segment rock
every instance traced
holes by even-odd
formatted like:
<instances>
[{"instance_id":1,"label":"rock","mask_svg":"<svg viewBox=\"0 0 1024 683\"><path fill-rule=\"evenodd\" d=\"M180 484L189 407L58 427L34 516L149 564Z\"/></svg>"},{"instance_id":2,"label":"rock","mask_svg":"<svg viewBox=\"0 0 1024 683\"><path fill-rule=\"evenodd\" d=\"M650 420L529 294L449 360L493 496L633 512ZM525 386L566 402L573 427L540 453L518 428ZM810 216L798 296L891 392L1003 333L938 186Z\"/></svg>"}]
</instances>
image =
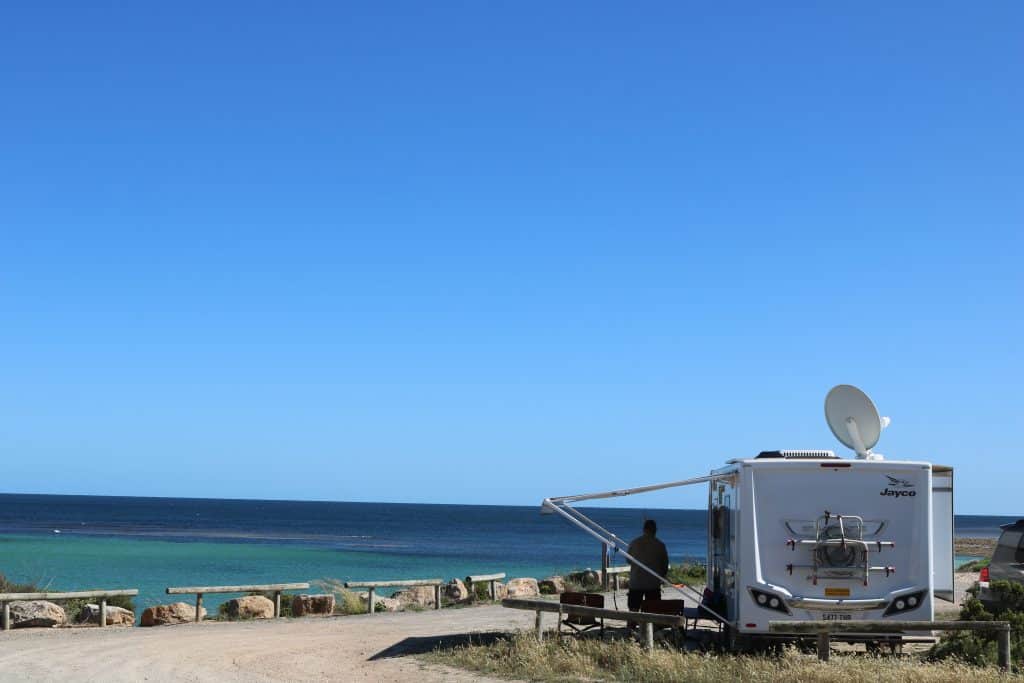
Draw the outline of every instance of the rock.
<instances>
[{"instance_id":1,"label":"rock","mask_svg":"<svg viewBox=\"0 0 1024 683\"><path fill-rule=\"evenodd\" d=\"M389 598L376 595L374 599L375 605L375 611L382 611L395 612L402 611L403 606L400 600L393 596ZM364 605L368 602L368 592L362 592L357 594Z\"/></svg>"},{"instance_id":2,"label":"rock","mask_svg":"<svg viewBox=\"0 0 1024 683\"><path fill-rule=\"evenodd\" d=\"M522 598L539 596L540 594L538 583L535 578L515 578L508 581L507 588L507 597L512 598Z\"/></svg>"},{"instance_id":3,"label":"rock","mask_svg":"<svg viewBox=\"0 0 1024 683\"><path fill-rule=\"evenodd\" d=\"M296 617L315 615L330 615L334 613L335 605L335 599L333 594L319 594L317 595L297 595L292 598L292 615Z\"/></svg>"},{"instance_id":4,"label":"rock","mask_svg":"<svg viewBox=\"0 0 1024 683\"><path fill-rule=\"evenodd\" d=\"M442 587L442 593L451 603L461 603L469 601L470 593L463 581L455 577L449 583Z\"/></svg>"},{"instance_id":5,"label":"rock","mask_svg":"<svg viewBox=\"0 0 1024 683\"><path fill-rule=\"evenodd\" d=\"M117 626L130 626L134 625L135 619L135 615L132 611L116 606L108 605L106 609L106 624ZM86 604L79 614L78 623L83 624L90 623L99 624L100 618L100 606L96 604Z\"/></svg>"},{"instance_id":6,"label":"rock","mask_svg":"<svg viewBox=\"0 0 1024 683\"><path fill-rule=\"evenodd\" d=\"M495 582L495 599L500 601L508 596L508 589L505 583L499 582Z\"/></svg>"},{"instance_id":7,"label":"rock","mask_svg":"<svg viewBox=\"0 0 1024 683\"><path fill-rule=\"evenodd\" d=\"M565 592L566 590L564 579L560 576L551 576L538 582L539 591L543 594L560 594Z\"/></svg>"},{"instance_id":8,"label":"rock","mask_svg":"<svg viewBox=\"0 0 1024 683\"><path fill-rule=\"evenodd\" d=\"M225 611L229 617L237 619L266 619L274 617L274 601L261 595L251 595L229 600L225 604Z\"/></svg>"},{"instance_id":9,"label":"rock","mask_svg":"<svg viewBox=\"0 0 1024 683\"><path fill-rule=\"evenodd\" d=\"M404 607L433 607L435 603L434 586L411 586L405 590L396 592L392 597L397 600Z\"/></svg>"},{"instance_id":10,"label":"rock","mask_svg":"<svg viewBox=\"0 0 1024 683\"><path fill-rule=\"evenodd\" d=\"M392 598L377 598L376 600L375 611L380 611L395 612L402 611L402 605L399 600Z\"/></svg>"},{"instance_id":11,"label":"rock","mask_svg":"<svg viewBox=\"0 0 1024 683\"><path fill-rule=\"evenodd\" d=\"M588 569L568 574L568 579L584 587L589 587L598 586L602 584L601 576L600 572L588 568Z\"/></svg>"},{"instance_id":12,"label":"rock","mask_svg":"<svg viewBox=\"0 0 1024 683\"><path fill-rule=\"evenodd\" d=\"M149 607L144 610L141 617L141 626L156 626L160 625L195 622L195 606L182 602L172 603L172 604ZM206 608L201 608L200 618L206 617L207 612Z\"/></svg>"},{"instance_id":13,"label":"rock","mask_svg":"<svg viewBox=\"0 0 1024 683\"><path fill-rule=\"evenodd\" d=\"M33 601L14 601L10 603L10 622L12 628L41 627L51 627L62 626L67 623L67 617L62 607L52 602L41 600Z\"/></svg>"}]
</instances>

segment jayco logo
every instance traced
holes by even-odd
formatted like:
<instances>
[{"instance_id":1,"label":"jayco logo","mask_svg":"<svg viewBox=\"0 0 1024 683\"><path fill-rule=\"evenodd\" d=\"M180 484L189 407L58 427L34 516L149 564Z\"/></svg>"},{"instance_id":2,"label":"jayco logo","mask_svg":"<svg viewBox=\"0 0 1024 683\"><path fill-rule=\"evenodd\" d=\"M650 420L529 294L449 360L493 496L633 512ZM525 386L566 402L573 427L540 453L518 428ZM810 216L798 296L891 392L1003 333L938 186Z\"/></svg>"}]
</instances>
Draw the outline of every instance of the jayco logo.
<instances>
[{"instance_id":1,"label":"jayco logo","mask_svg":"<svg viewBox=\"0 0 1024 683\"><path fill-rule=\"evenodd\" d=\"M897 497L895 498L904 497L912 497L916 496L916 491L910 490L897 490L886 488L879 494L882 496Z\"/></svg>"},{"instance_id":2,"label":"jayco logo","mask_svg":"<svg viewBox=\"0 0 1024 683\"><path fill-rule=\"evenodd\" d=\"M879 495L897 498L904 497L912 497L916 496L916 491L912 490L915 485L908 480L895 477L889 475L885 475L889 485Z\"/></svg>"}]
</instances>

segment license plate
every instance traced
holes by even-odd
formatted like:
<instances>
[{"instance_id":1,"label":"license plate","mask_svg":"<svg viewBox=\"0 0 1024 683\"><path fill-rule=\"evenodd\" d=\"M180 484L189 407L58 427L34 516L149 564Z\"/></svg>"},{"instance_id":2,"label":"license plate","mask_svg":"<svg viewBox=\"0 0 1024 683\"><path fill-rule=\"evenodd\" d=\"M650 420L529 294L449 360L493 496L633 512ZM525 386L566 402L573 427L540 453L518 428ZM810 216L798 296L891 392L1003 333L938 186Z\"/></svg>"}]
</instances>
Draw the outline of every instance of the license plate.
<instances>
[{"instance_id":1,"label":"license plate","mask_svg":"<svg viewBox=\"0 0 1024 683\"><path fill-rule=\"evenodd\" d=\"M822 614L822 620L827 621L848 621L852 620L852 615L848 613L840 612L826 612Z\"/></svg>"}]
</instances>

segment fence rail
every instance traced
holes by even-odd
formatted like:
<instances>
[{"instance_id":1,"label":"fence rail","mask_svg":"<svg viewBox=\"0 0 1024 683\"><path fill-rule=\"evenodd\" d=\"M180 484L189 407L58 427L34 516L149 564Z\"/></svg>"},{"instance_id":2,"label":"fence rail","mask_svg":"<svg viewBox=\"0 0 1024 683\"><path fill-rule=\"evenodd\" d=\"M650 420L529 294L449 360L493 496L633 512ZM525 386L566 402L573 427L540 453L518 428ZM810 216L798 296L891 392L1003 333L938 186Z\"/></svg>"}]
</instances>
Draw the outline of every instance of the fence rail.
<instances>
[{"instance_id":1,"label":"fence rail","mask_svg":"<svg viewBox=\"0 0 1024 683\"><path fill-rule=\"evenodd\" d=\"M344 583L344 588L368 588L368 614L373 614L375 610L375 592L378 587L399 587L434 586L435 609L441 609L441 586L444 582L441 578L433 579L394 580L372 581L348 581Z\"/></svg>"},{"instance_id":2,"label":"fence rail","mask_svg":"<svg viewBox=\"0 0 1024 683\"><path fill-rule=\"evenodd\" d=\"M99 626L106 627L107 598L122 596L138 596L138 589L116 589L111 590L76 591L68 592L34 592L12 593L0 593L0 603L2 603L2 612L0 612L0 625L4 631L11 630L10 609L10 602L15 601L46 600L60 600L88 598L100 598L100 609Z\"/></svg>"},{"instance_id":3,"label":"fence rail","mask_svg":"<svg viewBox=\"0 0 1024 683\"><path fill-rule=\"evenodd\" d=\"M202 619L202 603L203 595L207 593L233 593L256 592L274 592L274 618L281 617L281 592L287 590L303 590L311 587L308 582L259 584L225 586L168 587L165 592L170 595L183 594L196 594L195 617L195 622L199 623Z\"/></svg>"},{"instance_id":4,"label":"fence rail","mask_svg":"<svg viewBox=\"0 0 1024 683\"><path fill-rule=\"evenodd\" d=\"M998 635L998 665L1009 672L1011 629L1008 621L862 621L827 622L823 621L769 621L769 631L773 633L790 634L817 635L817 647L819 660L828 661L830 654L830 638L832 633L844 633L897 634L908 631L996 631Z\"/></svg>"},{"instance_id":5,"label":"fence rail","mask_svg":"<svg viewBox=\"0 0 1024 683\"><path fill-rule=\"evenodd\" d=\"M648 650L653 649L653 625L659 625L685 629L685 617L681 615L671 615L642 612L635 612L568 604L546 600L507 598L502 601L502 606L507 608L536 611L535 626L537 640L543 640L542 613L557 613L559 623L565 615L585 616L613 620L642 623L645 628L645 645Z\"/></svg>"}]
</instances>

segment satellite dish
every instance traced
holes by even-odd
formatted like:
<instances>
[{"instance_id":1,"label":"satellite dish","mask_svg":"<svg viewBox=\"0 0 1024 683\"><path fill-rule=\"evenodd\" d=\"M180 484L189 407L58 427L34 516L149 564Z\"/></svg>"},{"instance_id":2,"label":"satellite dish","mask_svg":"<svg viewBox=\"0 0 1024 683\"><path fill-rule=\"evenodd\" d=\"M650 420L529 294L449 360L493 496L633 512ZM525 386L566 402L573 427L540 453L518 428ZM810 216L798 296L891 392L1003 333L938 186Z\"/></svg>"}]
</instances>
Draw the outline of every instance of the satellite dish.
<instances>
[{"instance_id":1,"label":"satellite dish","mask_svg":"<svg viewBox=\"0 0 1024 683\"><path fill-rule=\"evenodd\" d=\"M871 453L871 449L877 444L882 431L890 422L889 418L880 416L871 399L861 390L851 385L837 385L830 390L825 401L825 416L830 429L839 441L856 452L859 458L870 459L882 459L879 455Z\"/></svg>"}]
</instances>

